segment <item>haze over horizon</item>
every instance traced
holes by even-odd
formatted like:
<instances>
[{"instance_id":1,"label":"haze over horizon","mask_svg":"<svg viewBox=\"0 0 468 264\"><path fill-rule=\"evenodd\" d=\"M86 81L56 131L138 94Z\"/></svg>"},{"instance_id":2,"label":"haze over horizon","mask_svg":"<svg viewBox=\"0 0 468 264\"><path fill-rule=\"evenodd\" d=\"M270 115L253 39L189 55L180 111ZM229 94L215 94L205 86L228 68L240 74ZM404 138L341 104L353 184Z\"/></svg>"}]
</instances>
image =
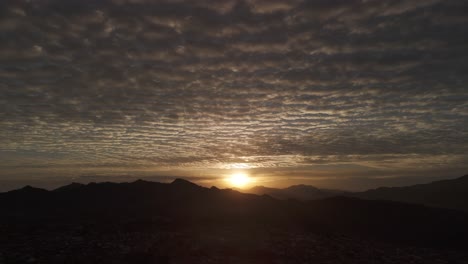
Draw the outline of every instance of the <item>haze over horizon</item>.
<instances>
[{"instance_id":1,"label":"haze over horizon","mask_svg":"<svg viewBox=\"0 0 468 264\"><path fill-rule=\"evenodd\" d=\"M225 179L234 173L246 173L253 180L251 184L278 187L302 183L324 188L362 190L383 186L401 186L459 177L468 173L468 31L467 2L462 0L363 1L357 0L218 0L214 1L150 0L47 0L21 1L5 0L0 5L0 192L28 185L51 188L73 182L151 180L167 182L179 176L204 186L229 186Z\"/></svg>"}]
</instances>

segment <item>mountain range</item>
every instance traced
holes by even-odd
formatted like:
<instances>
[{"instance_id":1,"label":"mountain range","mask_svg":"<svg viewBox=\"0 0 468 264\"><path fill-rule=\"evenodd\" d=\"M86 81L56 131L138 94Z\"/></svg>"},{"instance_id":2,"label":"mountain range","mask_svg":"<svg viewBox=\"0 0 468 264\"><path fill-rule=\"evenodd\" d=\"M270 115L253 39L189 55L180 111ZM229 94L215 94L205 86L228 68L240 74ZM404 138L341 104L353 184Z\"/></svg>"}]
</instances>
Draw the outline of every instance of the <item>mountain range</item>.
<instances>
[{"instance_id":1,"label":"mountain range","mask_svg":"<svg viewBox=\"0 0 468 264\"><path fill-rule=\"evenodd\" d=\"M249 189L238 191L260 195L269 195L275 198L280 199L286 199L309 200L314 200L328 198L338 196L347 196L352 192L342 191L340 190L322 189L309 185L299 184L301 185L295 185L285 188L274 188L262 186L256 186Z\"/></svg>"},{"instance_id":2,"label":"mountain range","mask_svg":"<svg viewBox=\"0 0 468 264\"><path fill-rule=\"evenodd\" d=\"M85 185L75 183L50 191L28 186L21 189L0 194L1 222L6 223L103 222L107 224L117 221L124 221L128 219L144 219L157 222L161 225L169 225L181 227L194 226L268 226L281 229L310 230L316 232L342 233L386 241L411 244L447 247L468 245L468 214L460 211L427 207L420 205L388 201L365 200L354 197L339 196L316 200L302 201L290 199L286 200L277 199L267 195L248 194L229 189L206 188L182 179L178 179L171 183L150 182L141 180L129 183L92 183Z\"/></svg>"},{"instance_id":3,"label":"mountain range","mask_svg":"<svg viewBox=\"0 0 468 264\"><path fill-rule=\"evenodd\" d=\"M265 194L280 199L316 200L333 197L338 195L350 197L354 197L371 200L385 200L427 205L428 206L468 211L468 175L456 179L436 181L429 183L403 187L382 187L361 192L351 192L325 189L321 189L308 185L295 185L284 189L274 188L270 188L262 186L256 186L250 189L244 190L244 192L261 195Z\"/></svg>"}]
</instances>

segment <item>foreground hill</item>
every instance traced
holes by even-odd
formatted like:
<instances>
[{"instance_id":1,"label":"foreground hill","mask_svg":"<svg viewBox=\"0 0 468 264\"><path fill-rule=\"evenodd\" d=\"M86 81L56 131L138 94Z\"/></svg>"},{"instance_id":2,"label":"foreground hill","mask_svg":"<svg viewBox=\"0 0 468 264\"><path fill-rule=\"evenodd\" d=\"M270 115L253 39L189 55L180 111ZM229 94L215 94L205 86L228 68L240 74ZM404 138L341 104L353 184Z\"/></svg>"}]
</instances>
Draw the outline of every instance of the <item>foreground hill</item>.
<instances>
[{"instance_id":1,"label":"foreground hill","mask_svg":"<svg viewBox=\"0 0 468 264\"><path fill-rule=\"evenodd\" d=\"M456 179L436 181L426 184L421 184L405 187L383 187L353 194L353 196L365 199L398 201L403 202L421 204L430 206L468 211L468 175Z\"/></svg>"},{"instance_id":2,"label":"foreground hill","mask_svg":"<svg viewBox=\"0 0 468 264\"><path fill-rule=\"evenodd\" d=\"M179 179L169 184L143 181L139 180L131 183L92 183L87 185L75 184L50 191L29 187L0 194L1 222L8 225L26 224L49 223L113 223L138 219L178 227L198 227L202 226L219 227L229 226L241 229L250 227L263 228L267 227L284 230L300 230L311 232L344 234L394 243L440 247L458 248L468 246L468 214L455 211L394 202L362 200L355 198L338 197L304 202L293 200L278 200L266 195L261 196L241 193L233 190L221 190L214 187L204 188L187 181Z\"/></svg>"}]
</instances>

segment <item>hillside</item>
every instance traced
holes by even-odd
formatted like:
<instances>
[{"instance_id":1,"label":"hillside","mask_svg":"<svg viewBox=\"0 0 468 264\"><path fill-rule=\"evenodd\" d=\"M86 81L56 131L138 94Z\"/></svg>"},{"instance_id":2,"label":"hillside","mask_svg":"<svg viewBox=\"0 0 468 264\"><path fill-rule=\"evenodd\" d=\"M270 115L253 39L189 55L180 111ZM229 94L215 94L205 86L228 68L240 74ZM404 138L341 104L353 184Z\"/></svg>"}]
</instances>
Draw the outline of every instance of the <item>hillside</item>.
<instances>
[{"instance_id":1,"label":"hillside","mask_svg":"<svg viewBox=\"0 0 468 264\"><path fill-rule=\"evenodd\" d=\"M328 198L333 197L339 195L346 195L348 192L338 190L320 189L313 186L300 184L302 185L294 185L283 189L279 188L272 188L261 186L256 186L246 190L241 190L242 192L255 194L260 195L268 195L278 199L287 199L308 200L312 200Z\"/></svg>"},{"instance_id":2,"label":"hillside","mask_svg":"<svg viewBox=\"0 0 468 264\"><path fill-rule=\"evenodd\" d=\"M382 187L361 192L349 192L337 190L322 189L307 185L295 185L285 188L271 188L262 186L258 186L245 190L240 191L260 195L268 195L278 199L295 199L304 201L311 200L316 200L340 196L352 197L369 200L384 200L426 205L427 206L468 211L468 175L454 179L437 181L429 183L403 187Z\"/></svg>"},{"instance_id":3,"label":"hillside","mask_svg":"<svg viewBox=\"0 0 468 264\"><path fill-rule=\"evenodd\" d=\"M184 180L179 179L169 184L138 180L131 183L91 183L87 185L74 184L50 191L29 187L5 193L0 196L0 206L3 216L1 221L7 222L62 221L81 222L98 221L111 222L129 219L165 219L165 222L178 226L222 225L247 226L257 225L281 228L290 228L324 232L335 232L370 237L378 240L444 246L457 246L468 237L468 214L453 211L395 202L361 200L356 198L338 197L305 202L294 200L280 200L264 195L245 194L230 189L205 188Z\"/></svg>"},{"instance_id":4,"label":"hillside","mask_svg":"<svg viewBox=\"0 0 468 264\"><path fill-rule=\"evenodd\" d=\"M419 204L423 204L429 206L454 209L468 211L468 175L459 178L448 180L444 180L404 187L383 187L362 192L352 194L353 196L365 199L398 201L403 202Z\"/></svg>"}]
</instances>

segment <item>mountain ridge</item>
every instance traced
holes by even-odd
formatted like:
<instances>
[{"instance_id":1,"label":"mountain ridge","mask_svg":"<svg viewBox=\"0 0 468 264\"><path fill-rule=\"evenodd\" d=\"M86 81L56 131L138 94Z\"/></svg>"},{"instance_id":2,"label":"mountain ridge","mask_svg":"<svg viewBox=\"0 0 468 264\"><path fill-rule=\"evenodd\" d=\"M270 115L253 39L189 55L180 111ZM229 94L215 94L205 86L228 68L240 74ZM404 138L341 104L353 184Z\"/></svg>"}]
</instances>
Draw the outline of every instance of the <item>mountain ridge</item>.
<instances>
[{"instance_id":1,"label":"mountain ridge","mask_svg":"<svg viewBox=\"0 0 468 264\"><path fill-rule=\"evenodd\" d=\"M360 192L351 192L339 190L323 189L314 186L302 184L294 185L284 188L274 188L263 186L257 186L247 189L232 189L242 193L249 193L259 195L267 195L277 199L285 200L294 199L303 201L312 200L317 200L340 196L356 197L361 199L376 200L385 200L419 204L435 207L453 209L457 210L468 211L468 174L454 179L442 180L408 186L398 187L381 187ZM82 183L73 183L57 188L51 191L58 192L72 191L77 192L84 188L94 188L97 186L111 188L128 184L135 187L140 186L144 189L151 188L157 186L171 186L171 188L181 188L193 191L202 187L185 179L178 178L169 183L164 183L148 181L140 179L132 182L124 183L114 183L110 182L81 184ZM4 196L9 193L19 195L22 193L37 193L44 196L47 190L30 186L29 185L20 189L14 190L8 192L0 193L0 197ZM227 190L225 189L219 189L215 186L212 187L218 190Z\"/></svg>"},{"instance_id":2,"label":"mountain ridge","mask_svg":"<svg viewBox=\"0 0 468 264\"><path fill-rule=\"evenodd\" d=\"M457 178L434 181L432 182L400 187L380 187L360 192L354 192L337 190L323 189L314 186L301 184L291 186L284 188L273 188L262 186L255 186L249 189L240 191L250 193L254 193L259 195L266 194L279 199L315 200L329 198L336 196L342 196L357 197L362 199L375 200L385 200L409 203L420 204L428 206L468 211L468 174Z\"/></svg>"},{"instance_id":3,"label":"mountain ridge","mask_svg":"<svg viewBox=\"0 0 468 264\"><path fill-rule=\"evenodd\" d=\"M256 225L309 230L316 232L334 232L366 236L384 241L421 244L440 247L447 246L461 246L468 245L468 214L453 210L433 208L419 205L388 201L365 200L355 197L337 196L323 199L306 201L277 199L267 195L259 195L243 193L230 189L206 188L184 180L178 180L171 183L164 183L141 181L126 183L92 183L76 188L66 188L61 191L35 190L29 187L25 190L0 194L0 206L2 214L1 222L67 222L103 222L107 224L128 219L164 219L165 223L181 227L194 225L205 226L231 225L252 226Z\"/></svg>"},{"instance_id":4,"label":"mountain ridge","mask_svg":"<svg viewBox=\"0 0 468 264\"><path fill-rule=\"evenodd\" d=\"M399 187L382 187L361 192L352 193L352 195L363 199L369 199L388 200L411 203L423 204L429 206L445 208L468 211L468 174L454 179L441 180L428 183Z\"/></svg>"}]
</instances>

